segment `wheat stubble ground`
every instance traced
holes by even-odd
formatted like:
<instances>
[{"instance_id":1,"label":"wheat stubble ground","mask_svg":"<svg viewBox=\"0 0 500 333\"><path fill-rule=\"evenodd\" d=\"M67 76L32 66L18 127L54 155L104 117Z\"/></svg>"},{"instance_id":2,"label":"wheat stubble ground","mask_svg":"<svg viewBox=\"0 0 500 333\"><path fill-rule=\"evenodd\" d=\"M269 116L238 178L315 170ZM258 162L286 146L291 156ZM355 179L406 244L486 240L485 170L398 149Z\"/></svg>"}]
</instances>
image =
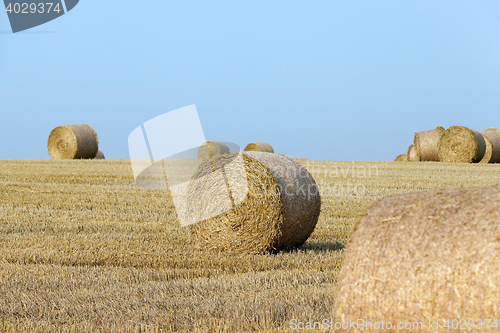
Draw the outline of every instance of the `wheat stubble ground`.
<instances>
[{"instance_id":1,"label":"wheat stubble ground","mask_svg":"<svg viewBox=\"0 0 500 333\"><path fill-rule=\"evenodd\" d=\"M336 294L336 284L345 246L359 217L375 200L388 195L419 190L500 184L499 166L462 164L369 162L304 162L320 186L322 194L322 211L316 229L306 244L297 250L265 255L215 254L195 250L185 229L178 225L173 204L167 192L142 190L135 187L129 160L73 161L55 161L1 160L0 165L0 331L76 332L95 331L135 332L142 331L262 331L288 328L290 320L313 321L332 319Z\"/></svg>"}]
</instances>

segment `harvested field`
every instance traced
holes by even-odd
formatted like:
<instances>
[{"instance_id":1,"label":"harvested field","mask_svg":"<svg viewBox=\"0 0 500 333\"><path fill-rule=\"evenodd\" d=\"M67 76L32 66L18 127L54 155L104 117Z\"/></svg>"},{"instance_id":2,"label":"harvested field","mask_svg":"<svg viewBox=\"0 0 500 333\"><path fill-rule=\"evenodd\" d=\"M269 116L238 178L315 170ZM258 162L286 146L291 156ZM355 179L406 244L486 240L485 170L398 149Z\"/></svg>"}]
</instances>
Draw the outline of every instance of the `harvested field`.
<instances>
[{"instance_id":1,"label":"harvested field","mask_svg":"<svg viewBox=\"0 0 500 333\"><path fill-rule=\"evenodd\" d=\"M0 160L0 331L63 331L80 332L95 331L130 332L166 331L223 332L264 331L290 329L290 320L295 318L302 322L333 319L338 277L344 254L344 247L349 240L356 221L374 201L388 195L431 189L491 185L500 184L499 166L494 164L410 163L374 162L301 162L313 175L322 195L322 206L318 223L310 238L297 250L261 255L214 253L198 250L190 241L188 229L179 227L169 192L139 189L134 183L129 160L60 160L56 161Z\"/></svg>"}]
</instances>

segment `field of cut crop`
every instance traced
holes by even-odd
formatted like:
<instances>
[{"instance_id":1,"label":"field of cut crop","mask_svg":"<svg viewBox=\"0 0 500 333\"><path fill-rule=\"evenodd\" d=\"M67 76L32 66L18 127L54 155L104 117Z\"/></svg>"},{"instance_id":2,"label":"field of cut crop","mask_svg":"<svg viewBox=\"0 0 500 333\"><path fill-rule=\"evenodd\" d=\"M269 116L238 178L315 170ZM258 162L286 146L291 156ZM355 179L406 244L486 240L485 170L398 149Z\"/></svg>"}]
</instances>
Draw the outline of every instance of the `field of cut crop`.
<instances>
[{"instance_id":1,"label":"field of cut crop","mask_svg":"<svg viewBox=\"0 0 500 333\"><path fill-rule=\"evenodd\" d=\"M313 234L301 248L276 254L256 255L208 253L195 249L185 228L179 226L173 204L167 192L143 190L135 187L129 160L81 161L57 161L1 160L0 165L0 331L67 332L152 332L159 331L232 332L281 330L290 328L290 320L309 321L332 319L337 290L336 285L345 249L356 221L373 202L387 195L431 189L500 184L500 166L470 164L369 162L302 162L312 173L322 192L322 209L318 224Z\"/></svg>"}]
</instances>

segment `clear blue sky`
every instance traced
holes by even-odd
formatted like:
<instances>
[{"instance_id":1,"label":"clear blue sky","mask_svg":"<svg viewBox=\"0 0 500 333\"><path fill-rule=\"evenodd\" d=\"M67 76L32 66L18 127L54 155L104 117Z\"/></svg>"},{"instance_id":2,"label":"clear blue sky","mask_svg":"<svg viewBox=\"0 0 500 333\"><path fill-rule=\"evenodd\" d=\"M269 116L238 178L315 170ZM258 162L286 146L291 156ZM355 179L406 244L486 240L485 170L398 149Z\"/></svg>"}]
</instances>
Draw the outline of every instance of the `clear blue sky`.
<instances>
[{"instance_id":1,"label":"clear blue sky","mask_svg":"<svg viewBox=\"0 0 500 333\"><path fill-rule=\"evenodd\" d=\"M12 34L6 13L0 13L0 158L42 159L49 158L46 147L48 134L57 125L87 123L95 129L100 139L100 148L108 158L128 158L127 137L133 129L153 117L184 106L196 104L207 139L233 142L243 146L250 142L263 141L270 142L278 153L318 160L392 160L412 143L414 132L441 126L463 125L478 130L500 126L500 1L389 0L371 1L338 0L312 1L277 0L153 1L82 0L71 12L53 21L22 33Z\"/></svg>"}]
</instances>

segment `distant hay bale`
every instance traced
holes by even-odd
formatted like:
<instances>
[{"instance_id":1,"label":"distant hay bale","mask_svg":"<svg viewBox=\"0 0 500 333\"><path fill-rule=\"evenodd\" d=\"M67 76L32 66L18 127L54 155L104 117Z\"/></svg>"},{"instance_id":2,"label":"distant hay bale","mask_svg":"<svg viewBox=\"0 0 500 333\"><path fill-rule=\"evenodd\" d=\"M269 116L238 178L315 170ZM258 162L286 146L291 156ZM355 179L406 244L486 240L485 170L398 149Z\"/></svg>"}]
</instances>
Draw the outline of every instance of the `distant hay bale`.
<instances>
[{"instance_id":1,"label":"distant hay bale","mask_svg":"<svg viewBox=\"0 0 500 333\"><path fill-rule=\"evenodd\" d=\"M58 126L52 130L48 138L47 147L50 157L55 160L66 159L93 159L96 155L98 151L98 138L96 133L88 124L78 124L76 125L70 125Z\"/></svg>"},{"instance_id":2,"label":"distant hay bale","mask_svg":"<svg viewBox=\"0 0 500 333\"><path fill-rule=\"evenodd\" d=\"M103 153L99 150L98 149L97 155L96 153L95 159L105 159L105 157Z\"/></svg>"},{"instance_id":3,"label":"distant hay bale","mask_svg":"<svg viewBox=\"0 0 500 333\"><path fill-rule=\"evenodd\" d=\"M407 160L410 161L418 161L416 151L414 145L410 145L408 148L407 155Z\"/></svg>"},{"instance_id":4,"label":"distant hay bale","mask_svg":"<svg viewBox=\"0 0 500 333\"><path fill-rule=\"evenodd\" d=\"M407 154L401 154L397 156L394 161L397 162L404 162L408 161L407 156Z\"/></svg>"},{"instance_id":5,"label":"distant hay bale","mask_svg":"<svg viewBox=\"0 0 500 333\"><path fill-rule=\"evenodd\" d=\"M411 331L437 332L426 325L439 319L440 329L449 320L464 318L497 318L500 301L500 266L498 262L500 255L500 186L478 188L429 191L398 195L382 199L373 205L359 221L348 245L341 269L335 318L338 323L366 319L372 323L378 319L393 323L392 330L398 322L424 322L423 327ZM379 330L364 326L357 330L371 332ZM341 332L352 331L344 328ZM385 332L391 329L380 329Z\"/></svg>"},{"instance_id":6,"label":"distant hay bale","mask_svg":"<svg viewBox=\"0 0 500 333\"><path fill-rule=\"evenodd\" d=\"M258 142L254 143L251 143L246 146L244 150L245 151L258 151L263 152L274 153L274 149L273 148L270 144L263 142Z\"/></svg>"},{"instance_id":7,"label":"distant hay bale","mask_svg":"<svg viewBox=\"0 0 500 333\"><path fill-rule=\"evenodd\" d=\"M477 131L461 126L452 126L445 131L441 137L438 144L439 156L440 160L444 162L452 162L456 163L460 162L471 163L476 163L481 161L486 151L486 143L482 135Z\"/></svg>"},{"instance_id":8,"label":"distant hay bale","mask_svg":"<svg viewBox=\"0 0 500 333\"><path fill-rule=\"evenodd\" d=\"M483 157L479 163L489 163L491 159L492 155L492 145L487 136L480 132L485 142L485 152Z\"/></svg>"},{"instance_id":9,"label":"distant hay bale","mask_svg":"<svg viewBox=\"0 0 500 333\"><path fill-rule=\"evenodd\" d=\"M498 129L494 128L490 128L486 130L481 132L480 133L487 138L490 143L491 147L491 155L489 160L488 163L500 163L500 132ZM486 152L485 155L487 154Z\"/></svg>"},{"instance_id":10,"label":"distant hay bale","mask_svg":"<svg viewBox=\"0 0 500 333\"><path fill-rule=\"evenodd\" d=\"M209 159L210 157L214 157L220 155L230 153L230 149L229 148L225 143L214 141L208 141L204 143L199 147L197 155L198 159Z\"/></svg>"},{"instance_id":11,"label":"distant hay bale","mask_svg":"<svg viewBox=\"0 0 500 333\"><path fill-rule=\"evenodd\" d=\"M439 161L438 147L437 147L439 139L445 130L442 126L438 126L438 127L432 130L415 133L414 140L414 145L418 162L419 161Z\"/></svg>"},{"instance_id":12,"label":"distant hay bale","mask_svg":"<svg viewBox=\"0 0 500 333\"><path fill-rule=\"evenodd\" d=\"M320 196L315 181L305 168L290 158L279 154L258 152L246 152L239 154L232 154L217 156L211 161L204 161L199 167L188 188L188 216L193 221L202 221L189 226L193 240L200 247L208 250L250 253L257 253L301 246L306 241L314 229L318 220L321 205ZM206 176L221 170L224 174L224 182ZM225 211L220 209L222 200L230 201L228 197L237 204L229 204L229 209ZM243 167L239 170L230 163L237 157L241 159ZM207 215L215 216L208 219L203 218Z\"/></svg>"}]
</instances>

